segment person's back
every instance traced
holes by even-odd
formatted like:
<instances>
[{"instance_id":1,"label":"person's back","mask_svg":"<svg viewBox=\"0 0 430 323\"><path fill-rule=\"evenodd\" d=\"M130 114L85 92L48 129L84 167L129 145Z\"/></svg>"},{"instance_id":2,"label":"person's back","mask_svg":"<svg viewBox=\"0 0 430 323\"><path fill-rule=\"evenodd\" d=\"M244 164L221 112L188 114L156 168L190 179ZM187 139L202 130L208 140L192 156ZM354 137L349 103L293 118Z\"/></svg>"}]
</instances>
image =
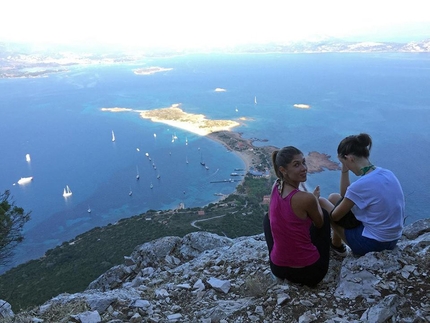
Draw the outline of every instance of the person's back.
<instances>
[{"instance_id":1,"label":"person's back","mask_svg":"<svg viewBox=\"0 0 430 323\"><path fill-rule=\"evenodd\" d=\"M279 266L300 267L308 266L318 260L319 254L316 247L312 244L309 231L312 222L310 218L302 219L295 214L291 206L291 200L295 194L299 193L299 190L294 190L283 199L275 186L272 192L270 208L270 220L274 243L273 249L271 254L271 258L274 263Z\"/></svg>"},{"instance_id":2,"label":"person's back","mask_svg":"<svg viewBox=\"0 0 430 323\"><path fill-rule=\"evenodd\" d=\"M363 236L374 239L378 241L392 241L400 238L402 233L403 227L405 207L403 191L398 180L392 172L382 168L378 167L366 176L361 177L350 185L347 190L345 196L354 202L352 211L355 215L364 225Z\"/></svg>"},{"instance_id":3,"label":"person's back","mask_svg":"<svg viewBox=\"0 0 430 323\"><path fill-rule=\"evenodd\" d=\"M328 199L319 198L321 205L330 211L330 217L333 231L332 240L332 246L335 252L345 254L343 242L347 244L355 255L363 255L370 252L394 249L402 233L404 218L405 201L401 186L395 175L390 171L373 165L370 160L370 152L372 145L372 138L366 133L345 137L339 144L337 150L338 158L342 165L341 172L339 193L331 193ZM352 215L359 221L354 221L354 226L346 225L342 220ZM351 183L349 177L350 173L360 177Z\"/></svg>"}]
</instances>

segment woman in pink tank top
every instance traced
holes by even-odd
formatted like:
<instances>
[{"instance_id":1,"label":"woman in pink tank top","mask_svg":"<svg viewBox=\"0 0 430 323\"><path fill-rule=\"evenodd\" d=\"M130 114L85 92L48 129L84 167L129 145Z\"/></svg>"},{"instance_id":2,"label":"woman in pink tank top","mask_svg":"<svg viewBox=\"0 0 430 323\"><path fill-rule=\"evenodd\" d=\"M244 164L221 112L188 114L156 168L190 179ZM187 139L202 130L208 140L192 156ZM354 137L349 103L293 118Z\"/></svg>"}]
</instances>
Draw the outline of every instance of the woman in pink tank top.
<instances>
[{"instance_id":1,"label":"woman in pink tank top","mask_svg":"<svg viewBox=\"0 0 430 323\"><path fill-rule=\"evenodd\" d=\"M313 193L298 189L300 185L307 180L307 170L306 161L301 151L294 147L289 146L272 152L272 162L277 179L272 188L269 210L264 219L264 231L269 252L270 266L272 272L276 277L309 286L315 286L324 278L328 270L330 249L330 221L327 211L321 208L319 202L320 190L318 186Z\"/></svg>"}]
</instances>

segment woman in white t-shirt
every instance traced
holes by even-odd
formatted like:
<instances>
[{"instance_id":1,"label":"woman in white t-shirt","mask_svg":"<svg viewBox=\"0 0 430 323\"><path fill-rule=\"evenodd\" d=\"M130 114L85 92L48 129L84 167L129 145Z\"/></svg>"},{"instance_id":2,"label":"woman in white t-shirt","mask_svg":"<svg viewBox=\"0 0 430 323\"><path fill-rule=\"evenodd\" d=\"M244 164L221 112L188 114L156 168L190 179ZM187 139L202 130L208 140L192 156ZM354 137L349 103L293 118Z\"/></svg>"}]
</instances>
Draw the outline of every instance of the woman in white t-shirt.
<instances>
[{"instance_id":1,"label":"woman in white t-shirt","mask_svg":"<svg viewBox=\"0 0 430 323\"><path fill-rule=\"evenodd\" d=\"M342 169L340 183L340 193L332 193L328 199L320 198L320 206L330 211L330 215L333 232L332 241L332 249L340 255L346 255L346 249L342 240L349 246L354 254L363 255L368 252L394 249L403 231L405 207L404 196L401 185L395 175L389 170L374 166L369 160L370 151L372 144L371 136L362 132L361 134L348 136L340 142L337 151L339 160L342 164ZM353 228L344 228L336 222L346 215L351 212L362 223ZM349 177L350 172L361 177L351 184Z\"/></svg>"}]
</instances>

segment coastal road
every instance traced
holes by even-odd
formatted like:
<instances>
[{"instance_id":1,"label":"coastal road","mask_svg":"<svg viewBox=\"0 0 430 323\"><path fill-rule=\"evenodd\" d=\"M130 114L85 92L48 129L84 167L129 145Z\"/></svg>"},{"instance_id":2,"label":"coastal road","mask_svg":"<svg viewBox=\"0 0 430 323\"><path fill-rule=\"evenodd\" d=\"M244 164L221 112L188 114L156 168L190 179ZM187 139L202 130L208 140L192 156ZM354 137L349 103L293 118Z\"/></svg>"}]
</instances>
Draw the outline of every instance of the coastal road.
<instances>
[{"instance_id":1,"label":"coastal road","mask_svg":"<svg viewBox=\"0 0 430 323\"><path fill-rule=\"evenodd\" d=\"M203 229L195 224L198 222L207 221L212 219L219 218L226 216L226 214L223 215L217 216L209 218L204 219L196 220L192 222L191 221L191 226L192 226L200 230Z\"/></svg>"}]
</instances>

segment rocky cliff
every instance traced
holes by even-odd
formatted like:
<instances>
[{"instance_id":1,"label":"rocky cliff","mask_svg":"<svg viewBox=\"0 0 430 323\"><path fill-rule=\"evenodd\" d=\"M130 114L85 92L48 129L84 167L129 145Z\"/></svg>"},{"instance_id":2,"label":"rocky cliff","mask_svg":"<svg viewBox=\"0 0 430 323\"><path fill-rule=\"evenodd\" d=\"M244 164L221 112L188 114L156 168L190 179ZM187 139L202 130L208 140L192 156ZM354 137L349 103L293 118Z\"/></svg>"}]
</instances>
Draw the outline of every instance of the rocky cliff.
<instances>
[{"instance_id":1,"label":"rocky cliff","mask_svg":"<svg viewBox=\"0 0 430 323\"><path fill-rule=\"evenodd\" d=\"M275 279L269 270L267 250L263 235L231 239L204 232L191 233L183 237L166 237L138 246L130 256L124 257L124 264L112 268L90 284L85 292L74 294L62 294L29 312L14 314L6 301L0 301L0 320L7 322L80 322L84 323L101 322L200 322L204 323L217 322L392 322L430 322L430 250L430 219L424 219L407 226L396 250L368 254L359 258L350 254L344 258L332 255L329 273L316 288L310 288Z\"/></svg>"}]
</instances>

